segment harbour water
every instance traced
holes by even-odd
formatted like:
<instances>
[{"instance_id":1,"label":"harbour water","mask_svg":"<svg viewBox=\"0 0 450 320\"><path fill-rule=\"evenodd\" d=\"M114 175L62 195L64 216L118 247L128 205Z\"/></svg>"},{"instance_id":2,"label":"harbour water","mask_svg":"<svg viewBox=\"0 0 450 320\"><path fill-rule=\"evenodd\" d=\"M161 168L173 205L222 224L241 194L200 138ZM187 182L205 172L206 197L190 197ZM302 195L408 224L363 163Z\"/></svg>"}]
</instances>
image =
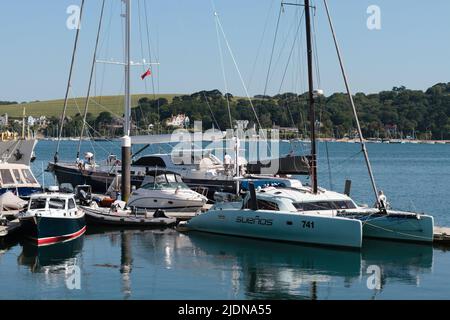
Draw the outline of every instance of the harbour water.
<instances>
[{"instance_id":1,"label":"harbour water","mask_svg":"<svg viewBox=\"0 0 450 320\"><path fill-rule=\"evenodd\" d=\"M197 233L181 234L172 229L160 230L143 230L95 229L89 226L86 235L78 240L37 250L19 239L0 244L0 299L450 299L450 253L444 248L365 239L361 252L270 242ZM425 212L434 216L436 224L450 226L450 198L447 194L450 183L450 145L368 144L369 151L378 185L388 196L388 200L394 208ZM352 180L352 198L361 203L373 204L374 199L359 145L343 143L321 143L319 147L320 185L343 192L345 179ZM36 176L47 185L54 183L50 174L41 174L46 162L53 158L55 142L40 141L35 149L37 158L33 166ZM111 151L119 153L120 143L98 142L95 148L98 159ZM63 141L60 153L61 159L73 160L76 141ZM84 142L83 151L92 151L91 143ZM286 144L282 149L286 154L290 147ZM373 281L379 271L380 281ZM328 159L331 167L331 180L328 169ZM329 160L325 154L328 146Z\"/></svg>"}]
</instances>

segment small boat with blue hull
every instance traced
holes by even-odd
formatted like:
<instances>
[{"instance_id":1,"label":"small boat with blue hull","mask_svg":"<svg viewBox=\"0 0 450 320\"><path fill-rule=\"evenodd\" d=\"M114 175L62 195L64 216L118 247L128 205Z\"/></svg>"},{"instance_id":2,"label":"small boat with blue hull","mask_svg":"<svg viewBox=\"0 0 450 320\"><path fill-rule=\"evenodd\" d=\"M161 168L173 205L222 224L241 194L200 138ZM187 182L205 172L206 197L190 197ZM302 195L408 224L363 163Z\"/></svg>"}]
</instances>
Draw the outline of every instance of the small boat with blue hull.
<instances>
[{"instance_id":1,"label":"small boat with blue hull","mask_svg":"<svg viewBox=\"0 0 450 320\"><path fill-rule=\"evenodd\" d=\"M72 240L81 236L86 232L85 216L84 212L77 207L73 194L66 194L55 192L50 192L32 195L30 199L27 211L19 215L25 235L33 241L33 243L39 246L49 245Z\"/></svg>"}]
</instances>

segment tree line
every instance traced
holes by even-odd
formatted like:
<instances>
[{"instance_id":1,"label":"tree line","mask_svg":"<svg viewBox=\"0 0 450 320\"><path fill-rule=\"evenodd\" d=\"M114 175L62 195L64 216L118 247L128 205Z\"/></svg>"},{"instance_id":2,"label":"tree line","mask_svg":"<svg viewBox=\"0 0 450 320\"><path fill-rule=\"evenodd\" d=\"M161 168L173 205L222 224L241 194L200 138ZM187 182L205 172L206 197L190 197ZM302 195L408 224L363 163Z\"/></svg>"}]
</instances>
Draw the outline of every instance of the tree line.
<instances>
[{"instance_id":1,"label":"tree line","mask_svg":"<svg viewBox=\"0 0 450 320\"><path fill-rule=\"evenodd\" d=\"M170 101L164 98L153 99L149 97L141 98L132 110L133 134L140 134L162 132L170 132L172 128L166 127L165 120L173 115L186 114L190 119L190 126L196 121L202 121L203 129L214 127L223 130L234 126L233 120L248 120L250 128L255 124L264 128L283 127L297 129L300 136L307 137L309 130L308 94L285 93L272 96L254 96L250 101L228 93L224 94L218 90L197 92L193 94L176 96ZM357 107L364 137L384 138L450 139L450 83L439 83L425 91L408 89L403 86L373 94L358 93L353 96ZM335 93L329 96L316 97L316 124L320 137L355 137L355 122L347 94ZM123 132L120 123L121 119L116 119L110 112L102 112L96 117L89 113L87 118L88 128L92 136L120 136ZM74 117L66 120L64 136L79 136L83 118L79 114ZM60 120L55 117L50 119L50 123L43 133L48 136L54 136ZM260 122L256 120L255 112Z\"/></svg>"}]
</instances>

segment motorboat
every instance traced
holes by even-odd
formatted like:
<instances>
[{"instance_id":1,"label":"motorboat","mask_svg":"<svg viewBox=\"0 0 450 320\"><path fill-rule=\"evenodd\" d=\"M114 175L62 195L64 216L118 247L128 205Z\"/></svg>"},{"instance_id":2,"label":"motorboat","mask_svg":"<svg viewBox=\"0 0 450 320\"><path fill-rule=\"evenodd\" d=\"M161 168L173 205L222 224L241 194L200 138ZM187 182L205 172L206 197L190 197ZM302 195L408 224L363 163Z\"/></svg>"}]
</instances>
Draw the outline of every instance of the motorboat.
<instances>
[{"instance_id":1,"label":"motorboat","mask_svg":"<svg viewBox=\"0 0 450 320\"><path fill-rule=\"evenodd\" d=\"M83 235L86 231L85 216L84 211L80 210L77 205L73 194L59 193L57 188L49 187L50 192L34 194L30 199L27 210L19 215L25 235L35 244L39 246L50 245L75 239Z\"/></svg>"},{"instance_id":2,"label":"motorboat","mask_svg":"<svg viewBox=\"0 0 450 320\"><path fill-rule=\"evenodd\" d=\"M100 225L105 225L121 227L167 227L175 224L177 220L174 218L167 217L162 210L139 210L135 208L127 208L125 202L117 200L113 203L110 208L99 207L96 202L92 202L90 206L79 206L86 213L86 219L89 224Z\"/></svg>"},{"instance_id":3,"label":"motorboat","mask_svg":"<svg viewBox=\"0 0 450 320\"><path fill-rule=\"evenodd\" d=\"M171 211L181 212L186 211L196 211L201 209L207 202L208 198L190 189L183 181L179 174L165 170L154 170L148 171L140 188L131 193L127 206L141 209Z\"/></svg>"}]
</instances>

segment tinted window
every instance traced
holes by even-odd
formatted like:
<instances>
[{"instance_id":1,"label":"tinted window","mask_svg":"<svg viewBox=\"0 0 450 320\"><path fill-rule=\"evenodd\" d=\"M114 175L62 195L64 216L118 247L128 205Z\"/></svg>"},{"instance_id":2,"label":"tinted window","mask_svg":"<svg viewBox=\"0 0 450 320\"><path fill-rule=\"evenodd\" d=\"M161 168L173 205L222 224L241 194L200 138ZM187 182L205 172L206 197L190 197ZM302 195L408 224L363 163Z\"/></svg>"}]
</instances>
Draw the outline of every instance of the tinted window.
<instances>
[{"instance_id":1,"label":"tinted window","mask_svg":"<svg viewBox=\"0 0 450 320\"><path fill-rule=\"evenodd\" d=\"M49 200L49 209L65 209L65 203L66 203L65 199L62 199L54 198Z\"/></svg>"},{"instance_id":2,"label":"tinted window","mask_svg":"<svg viewBox=\"0 0 450 320\"><path fill-rule=\"evenodd\" d=\"M322 201L320 202L313 202L295 203L293 204L299 212L300 211L313 211L326 210L330 210L335 209L333 202Z\"/></svg>"},{"instance_id":3,"label":"tinted window","mask_svg":"<svg viewBox=\"0 0 450 320\"><path fill-rule=\"evenodd\" d=\"M37 198L35 199L31 199L30 205L30 209L45 209L46 205L46 199L44 198Z\"/></svg>"},{"instance_id":4,"label":"tinted window","mask_svg":"<svg viewBox=\"0 0 450 320\"><path fill-rule=\"evenodd\" d=\"M14 184L15 182L10 171L11 170L5 169L1 169L0 171L2 178L3 183L6 184Z\"/></svg>"},{"instance_id":5,"label":"tinted window","mask_svg":"<svg viewBox=\"0 0 450 320\"><path fill-rule=\"evenodd\" d=\"M73 199L69 199L68 204L68 209L72 209L76 208L76 207L75 203Z\"/></svg>"},{"instance_id":6,"label":"tinted window","mask_svg":"<svg viewBox=\"0 0 450 320\"><path fill-rule=\"evenodd\" d=\"M335 201L334 203L337 209L355 209L356 207L352 201L348 201L349 200L345 201Z\"/></svg>"},{"instance_id":7,"label":"tinted window","mask_svg":"<svg viewBox=\"0 0 450 320\"><path fill-rule=\"evenodd\" d=\"M257 200L258 209L261 210L279 211L279 208L277 204L269 201L258 199Z\"/></svg>"}]
</instances>

